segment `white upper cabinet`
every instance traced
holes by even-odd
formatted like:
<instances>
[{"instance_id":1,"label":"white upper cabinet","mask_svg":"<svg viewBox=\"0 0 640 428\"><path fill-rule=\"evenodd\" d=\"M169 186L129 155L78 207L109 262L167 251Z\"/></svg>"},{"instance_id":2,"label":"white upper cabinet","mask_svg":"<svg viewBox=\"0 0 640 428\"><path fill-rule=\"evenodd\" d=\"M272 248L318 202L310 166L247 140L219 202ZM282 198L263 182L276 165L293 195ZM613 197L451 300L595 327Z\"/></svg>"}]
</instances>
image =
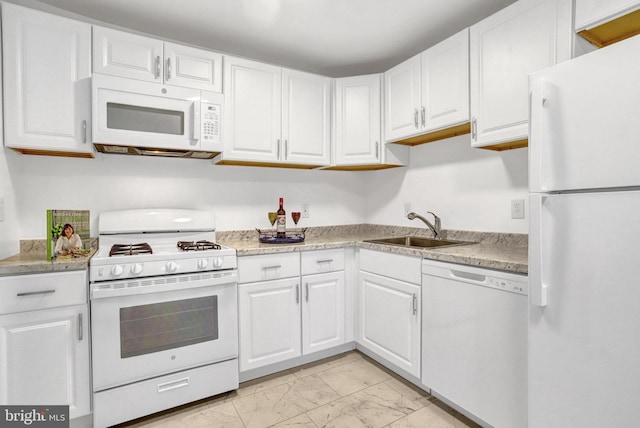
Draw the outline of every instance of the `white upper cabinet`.
<instances>
[{"instance_id":1,"label":"white upper cabinet","mask_svg":"<svg viewBox=\"0 0 640 428\"><path fill-rule=\"evenodd\" d=\"M571 58L572 49L571 0L521 0L514 3L470 28L470 80L472 129L471 146L499 150L526 146L528 135L528 74Z\"/></svg>"},{"instance_id":2,"label":"white upper cabinet","mask_svg":"<svg viewBox=\"0 0 640 428\"><path fill-rule=\"evenodd\" d=\"M469 30L465 29L440 43L385 72L385 141L396 141L418 136L403 142L412 145L433 141L468 132L469 110ZM432 132L457 127L453 129L448 132Z\"/></svg>"},{"instance_id":3,"label":"white upper cabinet","mask_svg":"<svg viewBox=\"0 0 640 428\"><path fill-rule=\"evenodd\" d=\"M586 39L597 46L602 47L640 33L640 0L575 0L575 30Z\"/></svg>"},{"instance_id":4,"label":"white upper cabinet","mask_svg":"<svg viewBox=\"0 0 640 428\"><path fill-rule=\"evenodd\" d=\"M217 92L221 92L222 86L222 55L214 52L161 41L156 39L101 27L93 26L93 72L170 85Z\"/></svg>"},{"instance_id":5,"label":"white upper cabinet","mask_svg":"<svg viewBox=\"0 0 640 428\"><path fill-rule=\"evenodd\" d=\"M4 90L5 145L23 153L34 154L51 154L82 157L93 157L93 147L90 140L91 118L91 26L88 24L2 2Z\"/></svg>"},{"instance_id":6,"label":"white upper cabinet","mask_svg":"<svg viewBox=\"0 0 640 428\"><path fill-rule=\"evenodd\" d=\"M333 146L333 161L331 169L375 169L383 167L404 165L407 161L408 152L399 149L408 149L405 147L397 146L393 148L387 147L382 140L381 129L381 74L376 74L339 78L335 80L335 134Z\"/></svg>"},{"instance_id":7,"label":"white upper cabinet","mask_svg":"<svg viewBox=\"0 0 640 428\"><path fill-rule=\"evenodd\" d=\"M331 79L326 77L287 69L283 69L282 76L282 138L284 142L282 160L287 163L326 165L330 164L331 121Z\"/></svg>"},{"instance_id":8,"label":"white upper cabinet","mask_svg":"<svg viewBox=\"0 0 640 428\"><path fill-rule=\"evenodd\" d=\"M311 168L330 164L330 78L286 69L254 61L226 56L224 69L225 77L224 89L225 97L226 131L224 152L215 160L220 164L231 164Z\"/></svg>"}]
</instances>

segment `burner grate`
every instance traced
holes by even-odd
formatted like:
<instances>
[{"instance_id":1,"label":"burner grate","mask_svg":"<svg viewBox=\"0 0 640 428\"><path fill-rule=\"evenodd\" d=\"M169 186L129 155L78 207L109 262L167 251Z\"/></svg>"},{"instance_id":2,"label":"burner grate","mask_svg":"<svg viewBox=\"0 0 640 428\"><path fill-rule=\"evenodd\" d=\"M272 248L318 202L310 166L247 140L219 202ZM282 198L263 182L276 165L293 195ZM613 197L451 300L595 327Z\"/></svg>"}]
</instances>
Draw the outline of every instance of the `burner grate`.
<instances>
[{"instance_id":1,"label":"burner grate","mask_svg":"<svg viewBox=\"0 0 640 428\"><path fill-rule=\"evenodd\" d=\"M221 245L205 240L201 240L196 242L192 241L177 241L177 247L183 251L201 251L206 250L217 249L215 250L221 249Z\"/></svg>"},{"instance_id":2,"label":"burner grate","mask_svg":"<svg viewBox=\"0 0 640 428\"><path fill-rule=\"evenodd\" d=\"M149 244L145 243L141 243L137 244L113 244L109 252L109 256L120 255L129 255L148 254L152 254L153 252Z\"/></svg>"}]
</instances>

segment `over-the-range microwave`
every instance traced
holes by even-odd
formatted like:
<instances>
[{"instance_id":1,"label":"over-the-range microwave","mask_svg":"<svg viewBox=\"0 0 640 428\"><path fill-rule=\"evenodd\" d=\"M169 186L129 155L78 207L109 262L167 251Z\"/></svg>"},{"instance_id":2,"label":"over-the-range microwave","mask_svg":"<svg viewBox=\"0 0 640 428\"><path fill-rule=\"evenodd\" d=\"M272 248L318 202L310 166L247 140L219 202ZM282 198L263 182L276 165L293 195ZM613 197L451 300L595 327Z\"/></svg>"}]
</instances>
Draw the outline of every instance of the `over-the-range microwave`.
<instances>
[{"instance_id":1,"label":"over-the-range microwave","mask_svg":"<svg viewBox=\"0 0 640 428\"><path fill-rule=\"evenodd\" d=\"M181 157L210 159L222 152L222 117L223 95L218 93L159 84L105 75L93 74L92 79L92 137L94 145L98 151L106 153Z\"/></svg>"}]
</instances>

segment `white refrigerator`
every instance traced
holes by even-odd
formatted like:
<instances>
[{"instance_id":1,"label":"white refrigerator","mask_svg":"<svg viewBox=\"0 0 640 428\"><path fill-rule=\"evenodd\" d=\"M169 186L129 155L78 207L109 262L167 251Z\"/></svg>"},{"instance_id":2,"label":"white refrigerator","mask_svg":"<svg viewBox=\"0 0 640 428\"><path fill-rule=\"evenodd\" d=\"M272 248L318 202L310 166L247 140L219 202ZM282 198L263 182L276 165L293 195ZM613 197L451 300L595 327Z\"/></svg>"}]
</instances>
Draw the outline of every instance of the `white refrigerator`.
<instances>
[{"instance_id":1,"label":"white refrigerator","mask_svg":"<svg viewBox=\"0 0 640 428\"><path fill-rule=\"evenodd\" d=\"M529 157L530 215L528 367L528 428L640 427L640 35L632 38L530 75L531 92Z\"/></svg>"}]
</instances>

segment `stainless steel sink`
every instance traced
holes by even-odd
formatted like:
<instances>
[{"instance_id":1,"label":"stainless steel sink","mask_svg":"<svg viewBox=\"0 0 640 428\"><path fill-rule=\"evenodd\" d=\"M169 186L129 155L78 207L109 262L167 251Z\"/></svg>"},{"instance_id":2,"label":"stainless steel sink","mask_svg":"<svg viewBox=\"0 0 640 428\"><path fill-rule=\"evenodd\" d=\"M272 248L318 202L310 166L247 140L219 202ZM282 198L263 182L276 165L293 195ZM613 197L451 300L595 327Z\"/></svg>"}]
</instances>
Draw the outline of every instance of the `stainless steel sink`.
<instances>
[{"instance_id":1,"label":"stainless steel sink","mask_svg":"<svg viewBox=\"0 0 640 428\"><path fill-rule=\"evenodd\" d=\"M396 237L366 240L364 242L379 244L393 245L396 246L422 248L428 248L474 244L474 242L460 241L440 239L429 238L409 236L404 236L402 237Z\"/></svg>"}]
</instances>

